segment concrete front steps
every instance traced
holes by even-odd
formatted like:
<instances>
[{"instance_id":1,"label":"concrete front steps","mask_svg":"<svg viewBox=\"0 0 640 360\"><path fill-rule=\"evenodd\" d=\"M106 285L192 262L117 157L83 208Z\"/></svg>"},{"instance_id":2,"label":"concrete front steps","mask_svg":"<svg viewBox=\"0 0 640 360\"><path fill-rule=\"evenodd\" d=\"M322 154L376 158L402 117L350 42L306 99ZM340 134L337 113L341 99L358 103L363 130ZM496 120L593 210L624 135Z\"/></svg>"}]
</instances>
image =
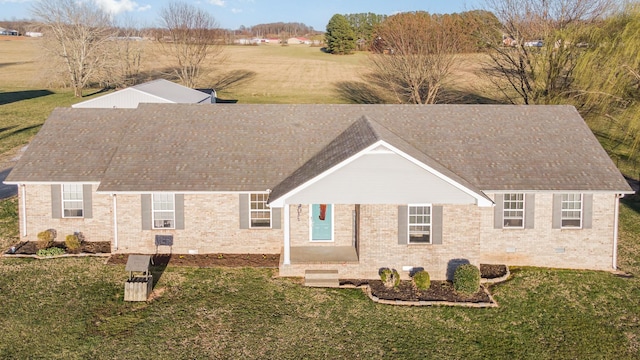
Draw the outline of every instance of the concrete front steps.
<instances>
[{"instance_id":1,"label":"concrete front steps","mask_svg":"<svg viewBox=\"0 0 640 360\"><path fill-rule=\"evenodd\" d=\"M338 270L305 270L305 281L304 285L310 287L339 287Z\"/></svg>"}]
</instances>

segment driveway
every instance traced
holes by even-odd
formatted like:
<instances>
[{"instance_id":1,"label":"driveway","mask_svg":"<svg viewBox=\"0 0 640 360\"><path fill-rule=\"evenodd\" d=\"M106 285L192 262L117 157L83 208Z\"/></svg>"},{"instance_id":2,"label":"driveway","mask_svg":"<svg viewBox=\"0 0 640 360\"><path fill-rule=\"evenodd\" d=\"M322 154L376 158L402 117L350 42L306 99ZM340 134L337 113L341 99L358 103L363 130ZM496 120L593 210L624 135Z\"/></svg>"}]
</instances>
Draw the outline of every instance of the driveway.
<instances>
[{"instance_id":1,"label":"driveway","mask_svg":"<svg viewBox=\"0 0 640 360\"><path fill-rule=\"evenodd\" d=\"M13 168L8 168L6 169L1 171L0 174L0 200L8 198L17 195L18 189L19 188L15 185L6 185L2 183L6 178L12 169Z\"/></svg>"}]
</instances>

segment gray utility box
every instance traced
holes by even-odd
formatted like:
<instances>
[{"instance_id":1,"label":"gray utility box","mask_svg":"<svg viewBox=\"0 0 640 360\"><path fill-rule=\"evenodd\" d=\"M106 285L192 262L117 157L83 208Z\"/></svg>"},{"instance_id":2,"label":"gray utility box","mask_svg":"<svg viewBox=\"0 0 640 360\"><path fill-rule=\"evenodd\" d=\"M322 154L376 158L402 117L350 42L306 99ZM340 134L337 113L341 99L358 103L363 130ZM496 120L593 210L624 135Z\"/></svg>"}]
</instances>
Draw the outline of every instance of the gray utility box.
<instances>
[{"instance_id":1,"label":"gray utility box","mask_svg":"<svg viewBox=\"0 0 640 360\"><path fill-rule=\"evenodd\" d=\"M125 269L125 270L129 272L129 277L125 284L124 301L146 301L151 293L153 286L153 278L149 271L149 266L151 257L148 255L129 255Z\"/></svg>"}]
</instances>

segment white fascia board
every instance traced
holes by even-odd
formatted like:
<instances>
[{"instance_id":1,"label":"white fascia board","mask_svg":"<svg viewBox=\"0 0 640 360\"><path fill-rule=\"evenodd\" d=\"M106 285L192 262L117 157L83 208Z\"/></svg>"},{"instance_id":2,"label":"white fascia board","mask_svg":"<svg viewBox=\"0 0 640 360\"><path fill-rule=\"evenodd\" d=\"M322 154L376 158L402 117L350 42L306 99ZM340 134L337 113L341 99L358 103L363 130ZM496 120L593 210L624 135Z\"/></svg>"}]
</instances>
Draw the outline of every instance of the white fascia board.
<instances>
[{"instance_id":1,"label":"white fascia board","mask_svg":"<svg viewBox=\"0 0 640 360\"><path fill-rule=\"evenodd\" d=\"M467 188L450 178L421 162L389 144L383 140L379 140L356 154L294 189L288 193L285 194L270 204L271 207L280 208L285 206L286 199L290 197L321 180L336 171L346 166L364 155L380 153L388 153L388 152L375 149L381 145L389 149L394 153L402 157L436 176L451 185L476 199L479 207L492 207L494 204L491 200Z\"/></svg>"},{"instance_id":2,"label":"white fascia board","mask_svg":"<svg viewBox=\"0 0 640 360\"><path fill-rule=\"evenodd\" d=\"M177 190L166 190L156 191L152 190L136 191L110 191L101 190L95 192L101 194L109 194L136 195L143 194L164 193L187 194L192 194L194 195L203 194L203 195L210 194L267 194L271 191L267 190L253 191L199 191Z\"/></svg>"},{"instance_id":3,"label":"white fascia board","mask_svg":"<svg viewBox=\"0 0 640 360\"><path fill-rule=\"evenodd\" d=\"M562 189L555 190L551 189L547 190L524 190L515 189L511 190L482 190L486 193L499 194L523 193L527 194L536 193L547 194L570 193L595 194L635 194L635 191L626 191L604 190L560 190Z\"/></svg>"}]
</instances>

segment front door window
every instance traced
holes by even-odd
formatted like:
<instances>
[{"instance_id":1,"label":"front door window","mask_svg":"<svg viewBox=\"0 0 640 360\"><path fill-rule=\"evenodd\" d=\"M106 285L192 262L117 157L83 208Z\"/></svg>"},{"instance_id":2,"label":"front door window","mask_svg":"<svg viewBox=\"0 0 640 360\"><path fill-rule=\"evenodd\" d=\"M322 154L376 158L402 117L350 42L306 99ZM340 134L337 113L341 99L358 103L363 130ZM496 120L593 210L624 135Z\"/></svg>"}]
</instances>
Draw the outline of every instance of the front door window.
<instances>
[{"instance_id":1,"label":"front door window","mask_svg":"<svg viewBox=\"0 0 640 360\"><path fill-rule=\"evenodd\" d=\"M333 241L333 213L331 204L311 204L311 241Z\"/></svg>"}]
</instances>

